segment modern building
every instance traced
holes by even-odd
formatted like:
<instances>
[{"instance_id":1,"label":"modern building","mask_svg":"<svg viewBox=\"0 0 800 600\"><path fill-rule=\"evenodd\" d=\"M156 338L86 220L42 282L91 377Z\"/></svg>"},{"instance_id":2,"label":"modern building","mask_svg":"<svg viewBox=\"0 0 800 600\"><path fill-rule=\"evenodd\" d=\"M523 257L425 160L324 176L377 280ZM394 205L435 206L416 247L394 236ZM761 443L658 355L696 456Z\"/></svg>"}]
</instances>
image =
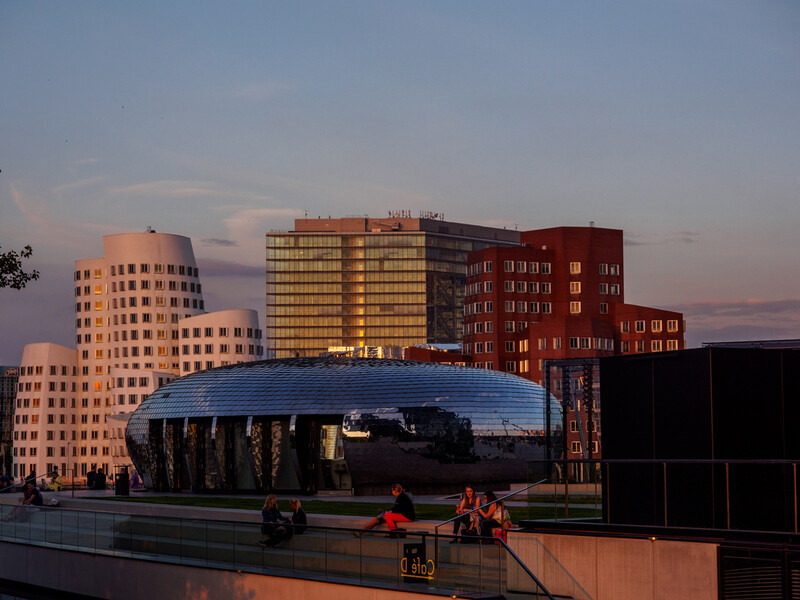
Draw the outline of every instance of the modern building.
<instances>
[{"instance_id":1,"label":"modern building","mask_svg":"<svg viewBox=\"0 0 800 600\"><path fill-rule=\"evenodd\" d=\"M295 491L354 490L358 493L384 493L391 482L401 481L417 492L457 491L467 482L499 489L511 482L526 481L529 460L547 458L551 438L560 430L561 417L558 404L548 400L540 385L509 374L441 364L383 359L321 357L268 360L210 369L173 381L151 394L134 412L128 423L127 440L130 456L149 486L161 491Z\"/></svg>"},{"instance_id":2,"label":"modern building","mask_svg":"<svg viewBox=\"0 0 800 600\"><path fill-rule=\"evenodd\" d=\"M16 393L19 376L19 368L15 366L0 366L0 473L11 473L12 465L11 456L11 452L13 433L13 421Z\"/></svg>"},{"instance_id":3,"label":"modern building","mask_svg":"<svg viewBox=\"0 0 800 600\"><path fill-rule=\"evenodd\" d=\"M559 227L521 232L521 247L490 247L469 254L465 305L464 354L471 358L473 366L508 372L541 383L544 377L545 361L594 358L622 354L679 350L685 348L683 316L679 313L625 303L623 248L623 231L593 227ZM582 411L576 411L572 419L574 423L567 433L567 445L572 456L600 455L599 436L594 436L593 448L586 448L585 442L597 425ZM600 410L599 395L595 409Z\"/></svg>"},{"instance_id":4,"label":"modern building","mask_svg":"<svg viewBox=\"0 0 800 600\"><path fill-rule=\"evenodd\" d=\"M463 302L467 253L490 246L518 246L519 232L450 222L435 218L413 218L393 212L388 218L296 219L294 231L267 234L266 348L268 358L320 355L332 348L356 348L362 346L406 347L421 343L460 343L463 320Z\"/></svg>"},{"instance_id":5,"label":"modern building","mask_svg":"<svg viewBox=\"0 0 800 600\"><path fill-rule=\"evenodd\" d=\"M69 476L83 477L94 465L108 472L116 465L130 464L123 440L125 424L130 413L155 389L184 374L215 366L254 360L264 355L256 310L236 310L205 314L202 289L190 239L179 235L157 233L149 229L144 233L103 236L104 257L77 260L75 272L76 350L53 344L30 344L24 348L15 413L15 476L35 467L37 473L46 473L56 466Z\"/></svg>"}]
</instances>

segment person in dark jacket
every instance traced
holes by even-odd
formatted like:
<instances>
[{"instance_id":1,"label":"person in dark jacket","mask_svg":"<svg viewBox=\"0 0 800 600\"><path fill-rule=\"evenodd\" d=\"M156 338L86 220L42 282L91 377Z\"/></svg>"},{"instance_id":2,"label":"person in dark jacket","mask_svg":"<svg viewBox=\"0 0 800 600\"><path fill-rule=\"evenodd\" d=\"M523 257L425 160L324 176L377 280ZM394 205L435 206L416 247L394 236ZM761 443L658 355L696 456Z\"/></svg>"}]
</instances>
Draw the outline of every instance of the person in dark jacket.
<instances>
[{"instance_id":1,"label":"person in dark jacket","mask_svg":"<svg viewBox=\"0 0 800 600\"><path fill-rule=\"evenodd\" d=\"M393 531L397 529L397 523L408 522L415 521L415 511L413 503L402 484L394 483L391 489L392 493L395 498L395 503L391 509L378 515L363 527L362 530L368 530L373 528L380 524L385 522L389 531Z\"/></svg>"},{"instance_id":2,"label":"person in dark jacket","mask_svg":"<svg viewBox=\"0 0 800 600\"><path fill-rule=\"evenodd\" d=\"M292 498L290 501L290 505L293 511L293 515L289 518L293 526L290 530L293 534L301 534L305 532L307 524L307 517L301 505L300 501L296 498Z\"/></svg>"},{"instance_id":3,"label":"person in dark jacket","mask_svg":"<svg viewBox=\"0 0 800 600\"><path fill-rule=\"evenodd\" d=\"M268 539L259 541L258 544L263 548L272 546L286 537L287 528L285 524L289 523L289 519L282 516L277 504L277 495L271 494L266 497L264 505L262 508L262 525L261 530L263 534L268 536Z\"/></svg>"}]
</instances>

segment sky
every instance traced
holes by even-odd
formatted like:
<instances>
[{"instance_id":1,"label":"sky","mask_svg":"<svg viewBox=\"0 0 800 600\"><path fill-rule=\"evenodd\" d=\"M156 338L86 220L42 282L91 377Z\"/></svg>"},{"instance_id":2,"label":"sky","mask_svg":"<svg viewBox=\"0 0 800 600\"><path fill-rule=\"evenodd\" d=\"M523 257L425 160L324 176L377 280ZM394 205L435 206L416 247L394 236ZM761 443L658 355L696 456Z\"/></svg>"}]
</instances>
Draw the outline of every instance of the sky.
<instances>
[{"instance_id":1,"label":"sky","mask_svg":"<svg viewBox=\"0 0 800 600\"><path fill-rule=\"evenodd\" d=\"M22 291L0 289L0 364L19 364L24 344L49 341L74 347L73 261L103 256L102 235L153 230L192 238L208 310L254 308L265 318L265 233L292 229L295 217L384 216L390 210L435 211L451 221L524 229L594 225L624 230L626 302L684 312L689 348L711 341L800 338L800 3L790 1L710 0L632 1L450 1L224 2L170 0L134 2L3 0L0 4L0 242L3 251L34 247L26 267L39 269L41 278Z\"/></svg>"}]
</instances>

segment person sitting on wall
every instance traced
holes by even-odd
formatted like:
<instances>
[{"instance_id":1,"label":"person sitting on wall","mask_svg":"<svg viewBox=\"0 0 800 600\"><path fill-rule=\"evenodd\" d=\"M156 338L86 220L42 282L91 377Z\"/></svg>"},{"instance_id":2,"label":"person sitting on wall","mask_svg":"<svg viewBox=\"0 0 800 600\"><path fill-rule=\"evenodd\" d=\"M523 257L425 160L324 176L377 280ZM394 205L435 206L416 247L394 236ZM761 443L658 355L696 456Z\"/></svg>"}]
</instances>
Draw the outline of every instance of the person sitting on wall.
<instances>
[{"instance_id":1,"label":"person sitting on wall","mask_svg":"<svg viewBox=\"0 0 800 600\"><path fill-rule=\"evenodd\" d=\"M391 489L392 493L395 497L395 503L391 510L381 513L360 529L365 530L369 530L385 522L389 531L393 532L398 529L397 523L402 522L412 522L416 520L415 511L413 503L402 484L394 483ZM361 535L361 532L354 532L357 538Z\"/></svg>"},{"instance_id":2,"label":"person sitting on wall","mask_svg":"<svg viewBox=\"0 0 800 600\"><path fill-rule=\"evenodd\" d=\"M129 481L129 490L138 490L142 488L141 481L137 471L133 470L132 474Z\"/></svg>"},{"instance_id":3,"label":"person sitting on wall","mask_svg":"<svg viewBox=\"0 0 800 600\"><path fill-rule=\"evenodd\" d=\"M287 536L287 529L291 528L284 525L291 522L281 514L277 504L277 498L275 494L271 494L266 497L264 505L262 508L262 525L261 530L262 534L268 536L266 540L259 541L258 544L263 548L269 547L290 536Z\"/></svg>"},{"instance_id":4,"label":"person sitting on wall","mask_svg":"<svg viewBox=\"0 0 800 600\"><path fill-rule=\"evenodd\" d=\"M483 496L483 502L485 506L477 511L480 515L480 535L484 537L492 537L494 529L504 527L504 523L511 520L508 513L501 504L497 502L497 498L494 492L488 490Z\"/></svg>"},{"instance_id":5,"label":"person sitting on wall","mask_svg":"<svg viewBox=\"0 0 800 600\"><path fill-rule=\"evenodd\" d=\"M59 475L58 468L54 466L51 472L51 478L49 483L46 489L57 492L61 490L63 486L63 482L61 476Z\"/></svg>"},{"instance_id":6,"label":"person sitting on wall","mask_svg":"<svg viewBox=\"0 0 800 600\"><path fill-rule=\"evenodd\" d=\"M301 505L300 501L296 498L291 498L290 503L293 513L290 520L293 525L293 527L289 529L295 534L301 534L305 532L307 524L307 517L305 512Z\"/></svg>"},{"instance_id":7,"label":"person sitting on wall","mask_svg":"<svg viewBox=\"0 0 800 600\"><path fill-rule=\"evenodd\" d=\"M456 512L459 517L453 521L454 526L453 531L453 535L458 535L459 529L463 524L463 534L478 535L477 526L479 519L478 511L469 513L480 506L480 502L473 486L466 484L461 500L456 507ZM449 543L456 543L459 538L455 538Z\"/></svg>"}]
</instances>

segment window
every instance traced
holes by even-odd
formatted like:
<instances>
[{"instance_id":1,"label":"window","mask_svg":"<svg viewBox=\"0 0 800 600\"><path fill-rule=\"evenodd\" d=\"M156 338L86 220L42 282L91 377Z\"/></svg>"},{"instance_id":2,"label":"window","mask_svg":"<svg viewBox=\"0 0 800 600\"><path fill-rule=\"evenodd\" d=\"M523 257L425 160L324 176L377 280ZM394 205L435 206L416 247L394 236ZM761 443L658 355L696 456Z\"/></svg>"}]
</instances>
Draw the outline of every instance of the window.
<instances>
[{"instance_id":1,"label":"window","mask_svg":"<svg viewBox=\"0 0 800 600\"><path fill-rule=\"evenodd\" d=\"M569 340L569 348L572 349L578 349L579 347L579 339L576 337L570 337Z\"/></svg>"},{"instance_id":2,"label":"window","mask_svg":"<svg viewBox=\"0 0 800 600\"><path fill-rule=\"evenodd\" d=\"M490 301L488 301L484 303L484 308L486 313L492 313L493 311L493 303Z\"/></svg>"},{"instance_id":3,"label":"window","mask_svg":"<svg viewBox=\"0 0 800 600\"><path fill-rule=\"evenodd\" d=\"M608 264L604 263L600 263L602 264L599 264L599 274L602 275L607 275L608 273Z\"/></svg>"},{"instance_id":4,"label":"window","mask_svg":"<svg viewBox=\"0 0 800 600\"><path fill-rule=\"evenodd\" d=\"M644 352L644 342L643 340L640 340L636 341L636 352Z\"/></svg>"},{"instance_id":5,"label":"window","mask_svg":"<svg viewBox=\"0 0 800 600\"><path fill-rule=\"evenodd\" d=\"M486 321L485 324L485 329L486 333L493 333L493 321Z\"/></svg>"},{"instance_id":6,"label":"window","mask_svg":"<svg viewBox=\"0 0 800 600\"><path fill-rule=\"evenodd\" d=\"M489 341L491 342L486 342L486 352L488 353L492 353L494 350L494 346L493 342Z\"/></svg>"},{"instance_id":7,"label":"window","mask_svg":"<svg viewBox=\"0 0 800 600\"><path fill-rule=\"evenodd\" d=\"M519 293L525 293L527 288L526 282L524 281L517 281L516 287L516 291Z\"/></svg>"},{"instance_id":8,"label":"window","mask_svg":"<svg viewBox=\"0 0 800 600\"><path fill-rule=\"evenodd\" d=\"M651 343L651 351L654 352L661 352L662 350L662 341L660 340L652 340Z\"/></svg>"},{"instance_id":9,"label":"window","mask_svg":"<svg viewBox=\"0 0 800 600\"><path fill-rule=\"evenodd\" d=\"M609 272L611 276L619 276L619 274L620 268L618 264L611 264L609 267Z\"/></svg>"},{"instance_id":10,"label":"window","mask_svg":"<svg viewBox=\"0 0 800 600\"><path fill-rule=\"evenodd\" d=\"M570 262L570 274L580 274L581 272L581 263L579 262Z\"/></svg>"},{"instance_id":11,"label":"window","mask_svg":"<svg viewBox=\"0 0 800 600\"><path fill-rule=\"evenodd\" d=\"M505 367L506 372L512 373L516 372L516 361L506 361L506 369Z\"/></svg>"},{"instance_id":12,"label":"window","mask_svg":"<svg viewBox=\"0 0 800 600\"><path fill-rule=\"evenodd\" d=\"M539 283L537 282L529 282L528 287L529 294L530 293L539 293Z\"/></svg>"},{"instance_id":13,"label":"window","mask_svg":"<svg viewBox=\"0 0 800 600\"><path fill-rule=\"evenodd\" d=\"M514 290L514 282L510 280L505 280L504 283L504 291L507 292L513 292Z\"/></svg>"},{"instance_id":14,"label":"window","mask_svg":"<svg viewBox=\"0 0 800 600\"><path fill-rule=\"evenodd\" d=\"M670 332L677 332L678 330L678 321L676 320L668 320L667 323L667 331Z\"/></svg>"},{"instance_id":15,"label":"window","mask_svg":"<svg viewBox=\"0 0 800 600\"><path fill-rule=\"evenodd\" d=\"M553 340L553 349L558 350L562 349L562 338L560 337L554 337Z\"/></svg>"},{"instance_id":16,"label":"window","mask_svg":"<svg viewBox=\"0 0 800 600\"><path fill-rule=\"evenodd\" d=\"M538 349L541 350L546 350L547 348L547 342L546 338L539 338L538 343Z\"/></svg>"},{"instance_id":17,"label":"window","mask_svg":"<svg viewBox=\"0 0 800 600\"><path fill-rule=\"evenodd\" d=\"M570 293L573 294L580 294L581 292L581 282L577 281L572 281L574 282L570 282Z\"/></svg>"},{"instance_id":18,"label":"window","mask_svg":"<svg viewBox=\"0 0 800 600\"><path fill-rule=\"evenodd\" d=\"M669 351L673 351L678 350L678 341L676 340L667 340L667 344L666 349Z\"/></svg>"},{"instance_id":19,"label":"window","mask_svg":"<svg viewBox=\"0 0 800 600\"><path fill-rule=\"evenodd\" d=\"M507 261L504 261L504 272L508 273L510 272L514 272L514 261L509 260L505 260Z\"/></svg>"},{"instance_id":20,"label":"window","mask_svg":"<svg viewBox=\"0 0 800 600\"><path fill-rule=\"evenodd\" d=\"M623 333L629 333L629 321L622 321L620 324L620 331Z\"/></svg>"},{"instance_id":21,"label":"window","mask_svg":"<svg viewBox=\"0 0 800 600\"><path fill-rule=\"evenodd\" d=\"M573 314L579 314L581 311L581 302L576 302L572 301L574 302L570 302L570 313Z\"/></svg>"},{"instance_id":22,"label":"window","mask_svg":"<svg viewBox=\"0 0 800 600\"><path fill-rule=\"evenodd\" d=\"M662 321L660 320L652 320L651 325L651 331L657 333L662 331Z\"/></svg>"},{"instance_id":23,"label":"window","mask_svg":"<svg viewBox=\"0 0 800 600\"><path fill-rule=\"evenodd\" d=\"M539 311L539 303L537 302L530 302L529 305L529 312L532 313L538 313Z\"/></svg>"},{"instance_id":24,"label":"window","mask_svg":"<svg viewBox=\"0 0 800 600\"><path fill-rule=\"evenodd\" d=\"M579 441L572 441L571 444L571 452L574 454L580 454L581 452L581 442Z\"/></svg>"},{"instance_id":25,"label":"window","mask_svg":"<svg viewBox=\"0 0 800 600\"><path fill-rule=\"evenodd\" d=\"M513 321L505 321L505 331L508 332L514 332L515 330L515 322Z\"/></svg>"},{"instance_id":26,"label":"window","mask_svg":"<svg viewBox=\"0 0 800 600\"><path fill-rule=\"evenodd\" d=\"M600 313L601 314L608 314L608 303L600 303L599 307Z\"/></svg>"},{"instance_id":27,"label":"window","mask_svg":"<svg viewBox=\"0 0 800 600\"><path fill-rule=\"evenodd\" d=\"M527 303L523 301L518 301L517 304L517 312L524 313L526 312L527 307Z\"/></svg>"},{"instance_id":28,"label":"window","mask_svg":"<svg viewBox=\"0 0 800 600\"><path fill-rule=\"evenodd\" d=\"M550 294L551 292L551 285L549 282L545 282L541 284L541 290L542 294Z\"/></svg>"},{"instance_id":29,"label":"window","mask_svg":"<svg viewBox=\"0 0 800 600\"><path fill-rule=\"evenodd\" d=\"M492 272L492 262L490 261L484 261L484 272L488 273Z\"/></svg>"},{"instance_id":30,"label":"window","mask_svg":"<svg viewBox=\"0 0 800 600\"><path fill-rule=\"evenodd\" d=\"M599 291L600 295L607 295L608 293L608 284L606 283L600 283L599 286Z\"/></svg>"},{"instance_id":31,"label":"window","mask_svg":"<svg viewBox=\"0 0 800 600\"><path fill-rule=\"evenodd\" d=\"M529 262L529 272L533 274L535 274L539 273L539 263L537 262Z\"/></svg>"},{"instance_id":32,"label":"window","mask_svg":"<svg viewBox=\"0 0 800 600\"><path fill-rule=\"evenodd\" d=\"M582 337L581 340L581 349L591 349L591 342L589 337Z\"/></svg>"},{"instance_id":33,"label":"window","mask_svg":"<svg viewBox=\"0 0 800 600\"><path fill-rule=\"evenodd\" d=\"M493 290L493 282L487 280L484 284L484 288L486 293L491 293ZM480 293L480 284L479 282L478 293Z\"/></svg>"},{"instance_id":34,"label":"window","mask_svg":"<svg viewBox=\"0 0 800 600\"><path fill-rule=\"evenodd\" d=\"M543 263L545 262L541 263L541 273L544 274L550 274L551 272L551 263Z\"/></svg>"},{"instance_id":35,"label":"window","mask_svg":"<svg viewBox=\"0 0 800 600\"><path fill-rule=\"evenodd\" d=\"M611 295L619 295L620 293L620 288L618 284L612 284L611 283L610 288Z\"/></svg>"},{"instance_id":36,"label":"window","mask_svg":"<svg viewBox=\"0 0 800 600\"><path fill-rule=\"evenodd\" d=\"M637 333L641 333L645 332L645 321L643 320L637 320L635 323L635 330Z\"/></svg>"},{"instance_id":37,"label":"window","mask_svg":"<svg viewBox=\"0 0 800 600\"><path fill-rule=\"evenodd\" d=\"M483 353L483 349L484 345L482 342L476 342L475 345L475 353L478 354Z\"/></svg>"},{"instance_id":38,"label":"window","mask_svg":"<svg viewBox=\"0 0 800 600\"><path fill-rule=\"evenodd\" d=\"M551 314L552 312L552 304L549 302L545 302L541 303L541 312L544 314Z\"/></svg>"},{"instance_id":39,"label":"window","mask_svg":"<svg viewBox=\"0 0 800 600\"><path fill-rule=\"evenodd\" d=\"M579 430L578 425L576 420L570 420L570 432L578 432Z\"/></svg>"},{"instance_id":40,"label":"window","mask_svg":"<svg viewBox=\"0 0 800 600\"><path fill-rule=\"evenodd\" d=\"M514 301L505 301L505 312L514 312L515 308L515 304Z\"/></svg>"},{"instance_id":41,"label":"window","mask_svg":"<svg viewBox=\"0 0 800 600\"><path fill-rule=\"evenodd\" d=\"M511 353L515 352L515 345L514 341L506 341L505 344L505 351Z\"/></svg>"}]
</instances>

